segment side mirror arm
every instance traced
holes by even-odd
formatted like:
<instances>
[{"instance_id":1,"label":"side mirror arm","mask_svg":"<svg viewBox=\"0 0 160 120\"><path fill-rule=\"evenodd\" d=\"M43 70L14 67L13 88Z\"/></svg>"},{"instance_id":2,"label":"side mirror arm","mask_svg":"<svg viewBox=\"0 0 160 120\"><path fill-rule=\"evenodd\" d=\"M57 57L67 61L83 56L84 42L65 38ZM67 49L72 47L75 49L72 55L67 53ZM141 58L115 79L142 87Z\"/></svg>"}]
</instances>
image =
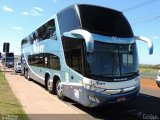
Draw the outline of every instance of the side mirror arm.
<instances>
[{"instance_id":1,"label":"side mirror arm","mask_svg":"<svg viewBox=\"0 0 160 120\"><path fill-rule=\"evenodd\" d=\"M67 32L63 33L64 36L68 37L77 38L81 38L85 39L85 41L87 52L93 52L94 50L94 40L91 33L85 30L77 29L75 30L74 30Z\"/></svg>"},{"instance_id":2,"label":"side mirror arm","mask_svg":"<svg viewBox=\"0 0 160 120\"><path fill-rule=\"evenodd\" d=\"M143 41L147 43L149 48L149 54L153 54L153 44L151 40L145 37L141 36L135 36L135 39Z\"/></svg>"}]
</instances>

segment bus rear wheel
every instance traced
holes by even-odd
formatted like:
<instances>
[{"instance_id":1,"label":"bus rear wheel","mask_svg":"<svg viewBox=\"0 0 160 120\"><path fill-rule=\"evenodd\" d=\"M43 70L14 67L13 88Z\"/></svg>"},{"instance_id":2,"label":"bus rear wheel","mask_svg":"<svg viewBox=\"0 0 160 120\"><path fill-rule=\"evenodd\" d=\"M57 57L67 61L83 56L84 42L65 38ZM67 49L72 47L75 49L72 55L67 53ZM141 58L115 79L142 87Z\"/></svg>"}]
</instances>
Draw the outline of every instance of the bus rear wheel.
<instances>
[{"instance_id":1,"label":"bus rear wheel","mask_svg":"<svg viewBox=\"0 0 160 120\"><path fill-rule=\"evenodd\" d=\"M62 85L60 80L57 80L56 85L56 93L59 99L64 100L64 98L65 98L63 94L63 90Z\"/></svg>"},{"instance_id":2,"label":"bus rear wheel","mask_svg":"<svg viewBox=\"0 0 160 120\"><path fill-rule=\"evenodd\" d=\"M48 92L49 90L49 93L53 93L53 82L50 78L50 76L48 76L47 79L47 86L46 84L47 88Z\"/></svg>"},{"instance_id":3,"label":"bus rear wheel","mask_svg":"<svg viewBox=\"0 0 160 120\"><path fill-rule=\"evenodd\" d=\"M26 76L25 74L26 79L31 80L30 76L29 75L29 70L28 68L25 72Z\"/></svg>"}]
</instances>

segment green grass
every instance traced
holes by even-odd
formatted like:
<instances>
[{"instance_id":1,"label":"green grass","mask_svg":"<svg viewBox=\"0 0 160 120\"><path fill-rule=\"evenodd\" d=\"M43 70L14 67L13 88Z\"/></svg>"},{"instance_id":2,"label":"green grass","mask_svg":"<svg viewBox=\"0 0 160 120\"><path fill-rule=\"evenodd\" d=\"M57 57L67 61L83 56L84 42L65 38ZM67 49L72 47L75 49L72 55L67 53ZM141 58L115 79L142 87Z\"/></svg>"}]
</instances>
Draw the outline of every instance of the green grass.
<instances>
[{"instance_id":1,"label":"green grass","mask_svg":"<svg viewBox=\"0 0 160 120\"><path fill-rule=\"evenodd\" d=\"M146 73L151 74L157 74L160 69L160 65L140 65L139 69L140 71L140 73L145 73L148 74Z\"/></svg>"},{"instance_id":2,"label":"green grass","mask_svg":"<svg viewBox=\"0 0 160 120\"><path fill-rule=\"evenodd\" d=\"M3 119L1 120L6 119L21 120L27 120L28 118L24 111L23 110L22 106L11 90L10 86L8 84L7 80L4 80L4 77L1 71L0 72L0 120Z\"/></svg>"}]
</instances>

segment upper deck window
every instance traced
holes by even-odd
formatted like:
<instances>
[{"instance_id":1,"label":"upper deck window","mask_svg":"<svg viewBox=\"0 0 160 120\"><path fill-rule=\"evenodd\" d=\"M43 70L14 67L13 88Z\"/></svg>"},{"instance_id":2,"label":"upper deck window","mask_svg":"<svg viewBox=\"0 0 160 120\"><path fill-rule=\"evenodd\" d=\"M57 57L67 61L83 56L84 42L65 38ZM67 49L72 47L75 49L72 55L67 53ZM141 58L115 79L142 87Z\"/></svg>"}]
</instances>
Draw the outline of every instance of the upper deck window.
<instances>
[{"instance_id":1,"label":"upper deck window","mask_svg":"<svg viewBox=\"0 0 160 120\"><path fill-rule=\"evenodd\" d=\"M70 30L78 29L80 27L80 23L79 22L78 17L74 8L69 8L65 10L64 10L59 14L58 18L60 30L60 33L63 34L65 32L72 31Z\"/></svg>"},{"instance_id":2,"label":"upper deck window","mask_svg":"<svg viewBox=\"0 0 160 120\"><path fill-rule=\"evenodd\" d=\"M126 37L132 37L133 35L132 29L131 28L128 22L122 13L111 9L96 6L86 5L78 5L81 20L82 28L89 31L93 33L102 34L109 36Z\"/></svg>"},{"instance_id":3,"label":"upper deck window","mask_svg":"<svg viewBox=\"0 0 160 120\"><path fill-rule=\"evenodd\" d=\"M56 30L55 21L56 20L52 19L50 20L44 24L40 27L25 38L22 40L21 45L22 46L28 45L32 45L34 42L34 41L38 42L49 39L57 40Z\"/></svg>"}]
</instances>

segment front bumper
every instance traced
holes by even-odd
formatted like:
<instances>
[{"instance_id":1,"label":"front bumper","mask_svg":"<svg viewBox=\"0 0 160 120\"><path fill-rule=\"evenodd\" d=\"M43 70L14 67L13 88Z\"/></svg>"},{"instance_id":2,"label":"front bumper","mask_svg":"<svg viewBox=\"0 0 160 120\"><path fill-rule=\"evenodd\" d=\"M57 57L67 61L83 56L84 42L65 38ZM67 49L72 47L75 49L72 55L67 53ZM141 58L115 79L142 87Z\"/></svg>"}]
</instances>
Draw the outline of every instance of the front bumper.
<instances>
[{"instance_id":1,"label":"front bumper","mask_svg":"<svg viewBox=\"0 0 160 120\"><path fill-rule=\"evenodd\" d=\"M132 99L136 97L137 96L138 96L140 90L140 86L137 87L137 88L132 91L124 93L114 94L115 95L110 95L99 93L86 89L84 91L84 105L88 107L94 107L101 106L106 104L115 103L127 101Z\"/></svg>"},{"instance_id":2,"label":"front bumper","mask_svg":"<svg viewBox=\"0 0 160 120\"><path fill-rule=\"evenodd\" d=\"M21 71L21 67L17 67L17 71Z\"/></svg>"}]
</instances>

